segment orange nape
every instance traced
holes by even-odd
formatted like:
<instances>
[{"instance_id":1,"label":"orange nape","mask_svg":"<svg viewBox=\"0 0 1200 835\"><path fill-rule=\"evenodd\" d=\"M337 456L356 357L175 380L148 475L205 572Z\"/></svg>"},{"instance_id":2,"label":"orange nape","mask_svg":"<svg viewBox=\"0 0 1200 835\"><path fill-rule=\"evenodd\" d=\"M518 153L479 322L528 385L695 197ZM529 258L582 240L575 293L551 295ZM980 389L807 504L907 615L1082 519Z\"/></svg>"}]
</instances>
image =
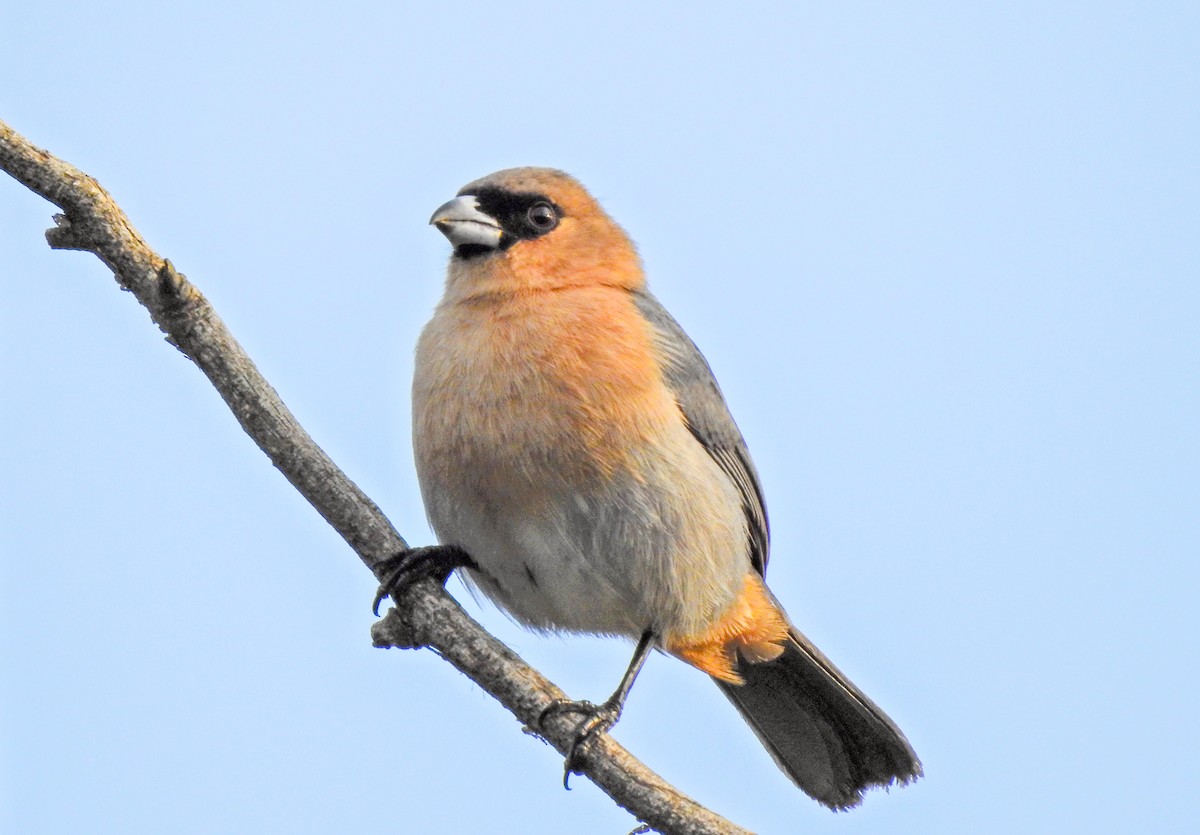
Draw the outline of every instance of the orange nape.
<instances>
[{"instance_id":1,"label":"orange nape","mask_svg":"<svg viewBox=\"0 0 1200 835\"><path fill-rule=\"evenodd\" d=\"M739 654L747 663L759 663L774 660L782 653L790 631L790 624L767 591L760 575L752 571L746 576L741 593L716 622L702 633L688 636L667 635L664 641L664 650L723 682L740 685L745 682L737 671Z\"/></svg>"}]
</instances>

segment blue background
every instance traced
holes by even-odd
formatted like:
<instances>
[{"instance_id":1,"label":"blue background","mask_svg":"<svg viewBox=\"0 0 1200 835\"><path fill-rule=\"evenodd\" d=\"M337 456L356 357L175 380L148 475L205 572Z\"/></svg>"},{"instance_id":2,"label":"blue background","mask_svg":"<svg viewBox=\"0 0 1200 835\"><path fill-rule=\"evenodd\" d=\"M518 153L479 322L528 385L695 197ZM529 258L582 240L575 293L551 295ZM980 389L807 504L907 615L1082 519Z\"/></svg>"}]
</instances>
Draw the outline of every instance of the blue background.
<instances>
[{"instance_id":1,"label":"blue background","mask_svg":"<svg viewBox=\"0 0 1200 835\"><path fill-rule=\"evenodd\" d=\"M615 735L668 779L735 822L765 833L1194 832L1197 636L1200 204L1200 13L1194 3L651 4L339 4L337 10L286 3L102 3L7 4L0 21L0 119L102 181L149 241L202 289L307 428L415 544L429 542L407 440L412 345L439 294L448 245L425 220L464 183L503 166L553 165L577 174L639 243L653 288L708 355L757 460L774 526L770 582L800 626L902 725L926 764L926 780L835 816L795 791L705 677L666 657L651 659ZM3 558L0 562L0 830L17 833L410 832L624 833L635 823L582 778L561 790L558 756L433 654L370 648L372 577L246 438L206 381L171 347L92 255L49 251L41 238L53 207L5 178L0 183ZM617 682L630 648L617 641L532 636L451 584L451 590L497 634L577 697L604 697Z\"/></svg>"}]
</instances>

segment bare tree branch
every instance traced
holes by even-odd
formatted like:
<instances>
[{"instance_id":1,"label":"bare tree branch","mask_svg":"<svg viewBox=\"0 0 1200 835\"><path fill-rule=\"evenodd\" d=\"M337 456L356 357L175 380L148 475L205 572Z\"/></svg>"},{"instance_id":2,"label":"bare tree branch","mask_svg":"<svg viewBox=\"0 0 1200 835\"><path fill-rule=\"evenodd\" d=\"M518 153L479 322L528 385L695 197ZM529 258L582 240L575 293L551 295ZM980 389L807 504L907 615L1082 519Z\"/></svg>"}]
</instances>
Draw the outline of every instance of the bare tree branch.
<instances>
[{"instance_id":1,"label":"bare tree branch","mask_svg":"<svg viewBox=\"0 0 1200 835\"><path fill-rule=\"evenodd\" d=\"M96 180L32 144L0 120L0 169L63 210L46 236L51 248L92 251L113 271L120 286L134 294L169 340L204 372L242 426L286 478L338 532L378 577L382 560L409 547L373 502L343 473L302 428L239 345L199 290L147 245L118 206ZM527 727L536 727L542 709L565 694L472 620L444 590L432 581L414 585L371 631L376 647L431 648L500 702ZM582 758L583 772L624 809L659 832L686 835L747 832L696 803L656 775L605 734L586 743ZM565 756L576 725L566 714L552 717L538 732Z\"/></svg>"}]
</instances>

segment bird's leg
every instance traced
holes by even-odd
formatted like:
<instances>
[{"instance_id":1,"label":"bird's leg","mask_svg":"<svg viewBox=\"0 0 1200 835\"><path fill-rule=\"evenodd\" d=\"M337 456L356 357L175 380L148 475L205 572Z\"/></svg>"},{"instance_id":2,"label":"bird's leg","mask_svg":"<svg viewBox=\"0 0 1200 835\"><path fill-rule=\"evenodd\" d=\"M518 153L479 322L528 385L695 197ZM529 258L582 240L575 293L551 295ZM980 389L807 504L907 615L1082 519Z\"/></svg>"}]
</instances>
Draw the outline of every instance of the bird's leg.
<instances>
[{"instance_id":1,"label":"bird's leg","mask_svg":"<svg viewBox=\"0 0 1200 835\"><path fill-rule=\"evenodd\" d=\"M387 597L395 598L401 591L421 579L432 577L444 584L454 569L462 567L476 568L477 564L463 549L454 545L437 545L420 547L399 552L384 559L379 566L387 572L382 579L373 602L373 611L376 616L382 600Z\"/></svg>"},{"instance_id":2,"label":"bird's leg","mask_svg":"<svg viewBox=\"0 0 1200 835\"><path fill-rule=\"evenodd\" d=\"M555 700L539 714L538 725L542 725L547 716L558 713L575 713L584 714L584 718L576 729L575 735L564 762L564 788L569 789L569 778L572 773L578 773L579 751L582 745L596 733L608 731L619 721L625 700L638 674L648 658L653 647L655 633L648 629L641 636L629 665L616 691L599 706L589 701Z\"/></svg>"}]
</instances>

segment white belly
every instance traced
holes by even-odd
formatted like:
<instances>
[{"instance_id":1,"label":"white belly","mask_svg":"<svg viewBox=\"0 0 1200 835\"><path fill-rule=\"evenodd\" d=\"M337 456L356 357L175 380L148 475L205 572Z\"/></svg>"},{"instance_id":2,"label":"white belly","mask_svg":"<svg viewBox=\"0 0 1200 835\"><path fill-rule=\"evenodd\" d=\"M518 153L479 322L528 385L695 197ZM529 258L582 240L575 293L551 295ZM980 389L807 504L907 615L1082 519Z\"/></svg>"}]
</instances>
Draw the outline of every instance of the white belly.
<instances>
[{"instance_id":1,"label":"white belly","mask_svg":"<svg viewBox=\"0 0 1200 835\"><path fill-rule=\"evenodd\" d=\"M526 489L480 489L484 478L465 491L458 478L445 478L445 462L420 462L422 491L433 528L441 541L461 545L476 561L481 569L468 575L478 588L519 621L534 628L637 636L650 627L661 633L696 633L712 622L731 602L749 569L746 524L735 489L689 434L685 441L696 448L681 461L659 461L643 472L643 481L622 474L601 490L562 483L552 472L534 473L513 461L513 472L524 469L547 486L532 502Z\"/></svg>"}]
</instances>

